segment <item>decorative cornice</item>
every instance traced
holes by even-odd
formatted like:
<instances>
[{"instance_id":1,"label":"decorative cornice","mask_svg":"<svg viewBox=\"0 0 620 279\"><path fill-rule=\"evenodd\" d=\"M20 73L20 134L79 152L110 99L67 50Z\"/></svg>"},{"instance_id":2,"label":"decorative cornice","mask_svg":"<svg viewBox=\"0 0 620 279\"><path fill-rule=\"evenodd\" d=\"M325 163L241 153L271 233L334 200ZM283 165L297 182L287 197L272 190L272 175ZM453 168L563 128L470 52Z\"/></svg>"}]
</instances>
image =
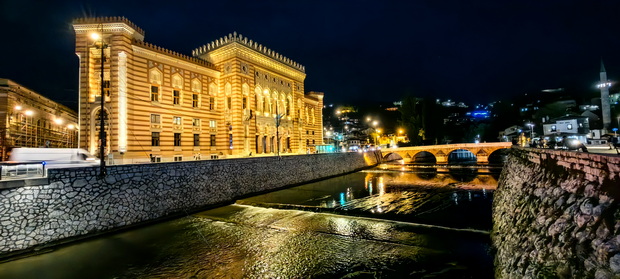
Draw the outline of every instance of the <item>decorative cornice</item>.
<instances>
[{"instance_id":1,"label":"decorative cornice","mask_svg":"<svg viewBox=\"0 0 620 279\"><path fill-rule=\"evenodd\" d=\"M219 48L226 45L233 43L239 43L265 55L305 73L305 67L298 63L270 49L235 32L204 45L192 51L192 56L197 57Z\"/></svg>"},{"instance_id":2,"label":"decorative cornice","mask_svg":"<svg viewBox=\"0 0 620 279\"><path fill-rule=\"evenodd\" d=\"M197 58L198 62L186 59L182 57L175 56L162 51L158 51L157 49L150 48L140 44L133 44L133 50L136 55L146 56L150 56L161 61L164 61L171 64L176 63L184 64L186 68L187 67L195 66L195 70L201 69L206 76L215 76L218 78L221 73L218 69L214 67L208 66L205 63L211 64L206 61Z\"/></svg>"},{"instance_id":3,"label":"decorative cornice","mask_svg":"<svg viewBox=\"0 0 620 279\"><path fill-rule=\"evenodd\" d=\"M127 25L136 32L140 34L144 37L146 33L140 28L136 25L124 17L89 17L87 18L78 18L73 20L73 25L97 24L114 23L123 23Z\"/></svg>"},{"instance_id":4,"label":"decorative cornice","mask_svg":"<svg viewBox=\"0 0 620 279\"><path fill-rule=\"evenodd\" d=\"M198 58L189 56L157 46L150 43L144 42L145 41L133 40L133 45L139 46L144 48L172 57L170 58L175 58L184 60L188 62L219 71L219 69L213 64L205 60Z\"/></svg>"}]
</instances>

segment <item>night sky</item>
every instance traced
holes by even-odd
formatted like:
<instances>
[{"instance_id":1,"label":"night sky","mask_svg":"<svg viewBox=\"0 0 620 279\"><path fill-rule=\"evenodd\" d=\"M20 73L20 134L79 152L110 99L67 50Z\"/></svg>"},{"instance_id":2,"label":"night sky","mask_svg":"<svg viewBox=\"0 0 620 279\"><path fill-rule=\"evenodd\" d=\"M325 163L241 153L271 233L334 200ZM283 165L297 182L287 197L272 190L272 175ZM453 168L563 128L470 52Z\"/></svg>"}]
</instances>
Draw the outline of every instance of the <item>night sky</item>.
<instances>
[{"instance_id":1,"label":"night sky","mask_svg":"<svg viewBox=\"0 0 620 279\"><path fill-rule=\"evenodd\" d=\"M448 98L469 103L484 103L551 88L566 88L587 94L595 91L601 57L605 63L610 80L620 80L620 1L440 1L317 1L146 1L136 4L131 1L54 1L2 0L0 4L1 56L0 75L73 108L77 108L78 60L74 51L74 33L71 23L74 18L89 16L124 16L146 32L145 41L171 50L189 55L196 48L235 31L305 66L306 70L306 91L323 91L327 103L397 101L405 94L424 97Z\"/></svg>"}]
</instances>

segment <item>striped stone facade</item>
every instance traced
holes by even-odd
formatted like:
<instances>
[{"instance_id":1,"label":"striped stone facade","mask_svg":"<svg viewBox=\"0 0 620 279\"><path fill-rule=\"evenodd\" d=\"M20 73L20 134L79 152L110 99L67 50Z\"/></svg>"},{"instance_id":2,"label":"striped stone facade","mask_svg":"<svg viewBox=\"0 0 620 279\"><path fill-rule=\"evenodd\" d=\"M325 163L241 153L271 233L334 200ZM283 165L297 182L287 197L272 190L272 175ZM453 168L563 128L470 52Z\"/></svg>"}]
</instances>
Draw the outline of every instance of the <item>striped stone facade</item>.
<instances>
[{"instance_id":1,"label":"striped stone facade","mask_svg":"<svg viewBox=\"0 0 620 279\"><path fill-rule=\"evenodd\" d=\"M103 79L105 116L106 150L109 162L113 164L155 161L170 161L240 157L264 154L270 155L312 152L315 145L322 144L322 120L323 92L304 92L305 67L281 55L236 33L216 40L194 50L191 57L144 42L144 31L123 17L107 18L85 18L75 20L73 25L76 33L76 53L80 60L80 113L80 147L87 149L93 154L99 154L99 119L101 87L101 48L103 44ZM103 34L102 39L91 39L91 33ZM281 119L277 125L278 114Z\"/></svg>"}]
</instances>

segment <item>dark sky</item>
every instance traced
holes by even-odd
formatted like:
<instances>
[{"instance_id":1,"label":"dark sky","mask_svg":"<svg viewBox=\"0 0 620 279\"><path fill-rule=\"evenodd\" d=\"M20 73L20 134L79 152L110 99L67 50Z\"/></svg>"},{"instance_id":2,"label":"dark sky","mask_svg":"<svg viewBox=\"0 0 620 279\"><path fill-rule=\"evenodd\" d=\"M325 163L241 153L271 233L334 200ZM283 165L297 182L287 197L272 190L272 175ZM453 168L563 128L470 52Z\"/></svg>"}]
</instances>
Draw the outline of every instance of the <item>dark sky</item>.
<instances>
[{"instance_id":1,"label":"dark sky","mask_svg":"<svg viewBox=\"0 0 620 279\"><path fill-rule=\"evenodd\" d=\"M482 1L363 1L314 1L137 1L62 1L0 0L1 56L0 77L11 79L35 91L74 108L77 104L78 62L74 50L74 35L71 23L74 18L88 16L124 16L147 32L144 40L171 50L190 55L193 49L234 31L306 66L306 91L324 91L327 104L354 101L395 101L405 94L452 99L468 102L488 102L549 88L569 88L586 94L594 89L602 57L611 80L620 80L620 1L502 1L498 0Z\"/></svg>"}]
</instances>

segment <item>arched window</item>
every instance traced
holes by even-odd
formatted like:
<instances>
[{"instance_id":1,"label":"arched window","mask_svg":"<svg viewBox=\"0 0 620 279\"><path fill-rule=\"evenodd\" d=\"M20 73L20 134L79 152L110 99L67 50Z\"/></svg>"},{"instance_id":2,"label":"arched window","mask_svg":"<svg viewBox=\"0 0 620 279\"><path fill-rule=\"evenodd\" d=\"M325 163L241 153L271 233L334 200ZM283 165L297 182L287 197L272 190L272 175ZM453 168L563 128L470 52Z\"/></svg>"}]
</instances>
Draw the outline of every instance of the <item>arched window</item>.
<instances>
[{"instance_id":1,"label":"arched window","mask_svg":"<svg viewBox=\"0 0 620 279\"><path fill-rule=\"evenodd\" d=\"M214 84L216 83L213 83L209 84L209 110L214 110L217 108L216 103L216 98L218 94L218 90L216 85Z\"/></svg>"},{"instance_id":2,"label":"arched window","mask_svg":"<svg viewBox=\"0 0 620 279\"><path fill-rule=\"evenodd\" d=\"M162 73L156 68L154 68L149 71L150 93L150 100L154 102L159 102L161 99L161 93L160 86L161 88L163 78L162 77Z\"/></svg>"},{"instance_id":3,"label":"arched window","mask_svg":"<svg viewBox=\"0 0 620 279\"><path fill-rule=\"evenodd\" d=\"M176 105L181 105L182 103L182 95L183 81L182 77L178 74L174 74L172 77L172 88L173 86L172 92L172 96L173 104Z\"/></svg>"},{"instance_id":4,"label":"arched window","mask_svg":"<svg viewBox=\"0 0 620 279\"><path fill-rule=\"evenodd\" d=\"M194 79L191 84L192 92L192 108L196 108L200 107L201 103L201 96L202 84L198 79Z\"/></svg>"}]
</instances>

